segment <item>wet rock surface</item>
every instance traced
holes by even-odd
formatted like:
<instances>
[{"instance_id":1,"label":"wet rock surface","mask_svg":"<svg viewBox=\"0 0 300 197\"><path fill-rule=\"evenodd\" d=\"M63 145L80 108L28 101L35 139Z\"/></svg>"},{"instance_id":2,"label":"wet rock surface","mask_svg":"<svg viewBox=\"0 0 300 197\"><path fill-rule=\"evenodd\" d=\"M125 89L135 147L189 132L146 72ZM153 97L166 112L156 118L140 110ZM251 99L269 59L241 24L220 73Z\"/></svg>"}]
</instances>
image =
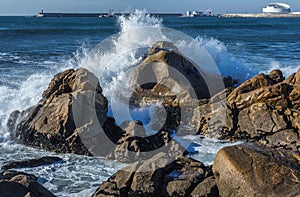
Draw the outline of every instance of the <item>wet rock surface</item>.
<instances>
[{"instance_id":1,"label":"wet rock surface","mask_svg":"<svg viewBox=\"0 0 300 197\"><path fill-rule=\"evenodd\" d=\"M17 127L16 136L16 140L26 145L57 152L66 153L71 153L87 155L91 154L87 147L83 143L80 137L80 133L85 136L91 130L93 126L92 124L104 124L106 120L107 106L107 100L102 94L102 90L96 77L85 69L81 68L76 70L71 69L55 75L48 87L44 92L42 98L37 105L30 109L27 116L23 118ZM76 115L81 117L76 117Z\"/></svg>"},{"instance_id":2,"label":"wet rock surface","mask_svg":"<svg viewBox=\"0 0 300 197\"><path fill-rule=\"evenodd\" d=\"M300 178L300 155L300 70L286 79L278 69L267 74L259 74L235 88L231 87L235 82L229 77L220 80L226 81L228 88L216 88L217 92L208 92L207 81L219 81L221 77L209 76L195 68L194 64L183 57L175 46L167 42L158 42L150 50L136 70L131 80L136 85L130 101L132 106L145 107L157 102L162 106L155 112L162 115L155 125L150 126L157 133L148 135L141 121L126 121L117 126L114 117L107 117L108 102L103 94L97 78L86 69L68 70L56 75L45 92L38 104L22 112L14 111L8 121L8 129L17 141L26 145L61 153L70 153L100 156L132 164L116 173L100 185L93 196L288 196L300 196ZM185 157L186 151L179 143L172 139L173 134L179 136L192 134L234 141L245 141L250 143L225 148L219 151L213 166L204 166L201 162ZM28 195L50 195L37 182L37 178L31 175L4 170L0 175L0 191L9 192L4 194L9 196ZM39 159L9 163L3 169L31 167L57 162L61 158L43 158ZM173 69L179 71L187 81L180 81L171 78ZM195 90L195 96L191 90ZM181 127L183 125L191 128Z\"/></svg>"},{"instance_id":3,"label":"wet rock surface","mask_svg":"<svg viewBox=\"0 0 300 197\"><path fill-rule=\"evenodd\" d=\"M254 144L247 143L241 145L224 148L218 152L213 167L213 172L216 178L216 182L221 196L274 196L278 197L295 196L300 196L300 159L299 154L294 153L291 151L262 148Z\"/></svg>"},{"instance_id":4,"label":"wet rock surface","mask_svg":"<svg viewBox=\"0 0 300 197\"><path fill-rule=\"evenodd\" d=\"M281 71L275 70L266 75L260 74L245 82L233 90L226 90L208 100L206 104L201 105L195 109L193 118L189 125L196 128L199 134L220 139L239 140L254 142L270 147L288 149L295 151L300 151L299 126L299 86L299 76L300 70L284 81Z\"/></svg>"},{"instance_id":5,"label":"wet rock surface","mask_svg":"<svg viewBox=\"0 0 300 197\"><path fill-rule=\"evenodd\" d=\"M42 196L49 197L55 197L55 195L50 192L37 182L37 177L34 176L29 174L13 171L8 170L0 172L0 196L7 197L38 197Z\"/></svg>"},{"instance_id":6,"label":"wet rock surface","mask_svg":"<svg viewBox=\"0 0 300 197\"><path fill-rule=\"evenodd\" d=\"M48 165L56 163L60 163L64 162L64 160L58 157L51 157L47 156L49 157L43 157L35 159L31 159L19 161L16 161L10 162L2 166L1 170L6 170L14 168L29 168L36 167L44 165Z\"/></svg>"},{"instance_id":7,"label":"wet rock surface","mask_svg":"<svg viewBox=\"0 0 300 197\"><path fill-rule=\"evenodd\" d=\"M221 76L209 73L203 70L197 65L185 57L172 43L164 41L159 41L153 45L144 58L144 59L140 64L136 66L129 80L132 85L134 94L133 93L132 100L140 105L145 105L148 103L154 102L158 100L163 100L176 101L181 106L199 99L209 98L227 87L232 87L236 82L229 76Z\"/></svg>"},{"instance_id":8,"label":"wet rock surface","mask_svg":"<svg viewBox=\"0 0 300 197\"><path fill-rule=\"evenodd\" d=\"M125 128L122 135L116 143L116 145L110 154L108 154L106 158L110 159L114 159L122 162L129 163L134 162L140 160L146 160L161 152L163 152L174 158L186 154L186 150L178 143L171 138L170 133L162 130L159 131L155 134L147 136L145 129L140 121L134 121L130 122L124 122L120 127Z\"/></svg>"},{"instance_id":9,"label":"wet rock surface","mask_svg":"<svg viewBox=\"0 0 300 197\"><path fill-rule=\"evenodd\" d=\"M173 160L164 153L159 153L150 159L134 163L120 170L112 176L106 181L101 184L93 196L207 196L215 197L220 196L283 196L300 196L300 155L290 150L268 148L252 143L244 143L244 144L223 148L218 152L213 166L204 166L201 162L185 157L178 157Z\"/></svg>"},{"instance_id":10,"label":"wet rock surface","mask_svg":"<svg viewBox=\"0 0 300 197\"><path fill-rule=\"evenodd\" d=\"M195 160L184 157L179 157L172 161L165 153L159 153L150 159L143 161L134 163L127 167L123 168L106 181L101 184L93 196L187 196L193 193L194 197L199 194L203 196L209 196L209 194L218 194L218 190L215 186L214 179L212 176L211 168L203 165L202 163ZM205 186L206 191L200 190Z\"/></svg>"},{"instance_id":11,"label":"wet rock surface","mask_svg":"<svg viewBox=\"0 0 300 197\"><path fill-rule=\"evenodd\" d=\"M136 89L136 96L138 99L148 97L148 99L162 98L162 96L175 97L182 102L192 98L197 98L196 95L200 98L210 98L209 90L205 81L204 75L199 72L198 67L186 59L172 43L164 42L157 42L149 51L146 57L135 69L130 81ZM194 90L194 93L189 91Z\"/></svg>"},{"instance_id":12,"label":"wet rock surface","mask_svg":"<svg viewBox=\"0 0 300 197\"><path fill-rule=\"evenodd\" d=\"M169 165L165 163L156 170L140 174L137 170L144 162L131 164L126 171L119 171L107 181L100 185L94 196L141 196L145 195L152 196L158 195L167 196L296 196L300 195L299 144L299 124L297 113L298 108L297 103L297 81L300 77L299 72L284 80L280 71L276 70L266 75L258 75L235 89L227 89L208 100L204 100L199 107L194 110L193 124L197 124L199 133L211 137L222 139L241 140L253 142L235 146L223 148L217 155L211 172L209 167L199 167L194 171L206 169L207 174L198 179L189 178L181 180L182 171L174 170L179 166L171 165L180 161L183 166L188 165L187 158L181 160L177 158ZM157 163L157 155L145 162ZM165 178L156 178L156 173ZM144 180L141 183L135 180Z\"/></svg>"}]
</instances>

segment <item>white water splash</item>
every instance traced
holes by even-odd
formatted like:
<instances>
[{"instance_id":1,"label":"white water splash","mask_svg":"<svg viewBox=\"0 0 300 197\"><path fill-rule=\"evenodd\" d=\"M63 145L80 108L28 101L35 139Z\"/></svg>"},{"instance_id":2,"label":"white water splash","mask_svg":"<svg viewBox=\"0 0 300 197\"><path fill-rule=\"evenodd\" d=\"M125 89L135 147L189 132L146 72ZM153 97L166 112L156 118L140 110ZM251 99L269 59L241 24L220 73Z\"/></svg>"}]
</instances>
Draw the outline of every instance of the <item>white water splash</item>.
<instances>
[{"instance_id":1,"label":"white water splash","mask_svg":"<svg viewBox=\"0 0 300 197\"><path fill-rule=\"evenodd\" d=\"M281 70L283 74L283 76L287 78L288 77L292 74L298 71L299 67L299 65L284 65L281 63L276 61L272 61L270 64L269 69L263 73L267 74L271 71L277 69Z\"/></svg>"},{"instance_id":2,"label":"white water splash","mask_svg":"<svg viewBox=\"0 0 300 197\"><path fill-rule=\"evenodd\" d=\"M168 40L168 32L160 31L163 27L162 20L157 18L148 16L145 11L137 11L128 17L121 17L117 20L120 26L120 32L107 42L102 43L101 46L93 50L89 50L85 45L75 53L73 58L64 62L52 69L50 73L37 73L30 76L25 80L17 88L9 88L0 84L0 136L4 138L8 138L8 134L4 132L6 121L10 113L15 110L23 110L36 104L40 99L42 94L55 74L69 68L85 67L94 73L99 77L106 96L111 92L118 92L120 87L117 81L126 76L124 71L141 61L141 56L137 48L149 48L157 41ZM62 195L69 196L70 192L75 192L72 184L82 184L81 180L77 180L68 185L68 181L75 177L82 180L89 172L88 176L95 176L103 168L103 164L88 163L84 158L81 163L76 167L72 164L68 163L60 167L54 171L48 170L48 168L31 169L30 173L36 173L37 176L52 177L51 181L47 182L45 186L58 195ZM242 63L236 59L228 52L225 44L215 39L208 39L204 37L200 37L192 41L198 43L206 49L213 58L222 74L240 78L241 80L251 76L251 71L245 67ZM206 143L198 139L198 137L187 139L199 143L205 144L198 148L199 154L194 157L209 164L213 159L215 154L219 149L228 144L222 144L217 141L213 143L209 139ZM39 152L35 150L18 146L14 147L10 144L6 147L4 142L0 146L4 156L0 157L1 161L7 161L8 158L23 159L27 159L30 153L39 153L32 155L32 158L40 156ZM95 181L92 186L88 185L82 188L82 192L75 195L89 195L94 192L99 183L107 178L116 169L108 169L109 173L101 178ZM184 43L179 40L175 44L183 54L199 54L191 43ZM64 160L73 161L79 160L80 156L60 155L66 159ZM59 185L62 181L65 185ZM7 56L7 54L3 53L2 56ZM208 70L211 68L203 68ZM87 165L83 165L84 161Z\"/></svg>"}]
</instances>

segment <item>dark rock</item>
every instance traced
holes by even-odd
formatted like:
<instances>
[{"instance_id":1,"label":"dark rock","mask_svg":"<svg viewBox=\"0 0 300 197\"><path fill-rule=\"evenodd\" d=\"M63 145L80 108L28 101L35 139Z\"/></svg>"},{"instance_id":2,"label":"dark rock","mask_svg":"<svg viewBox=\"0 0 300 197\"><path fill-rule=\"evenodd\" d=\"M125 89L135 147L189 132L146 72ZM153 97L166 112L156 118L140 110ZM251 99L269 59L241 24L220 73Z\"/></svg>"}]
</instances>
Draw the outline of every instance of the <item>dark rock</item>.
<instances>
[{"instance_id":1,"label":"dark rock","mask_svg":"<svg viewBox=\"0 0 300 197\"><path fill-rule=\"evenodd\" d=\"M212 176L203 180L203 182L199 183L196 187L191 194L192 197L215 197L219 196L219 193L214 176Z\"/></svg>"},{"instance_id":2,"label":"dark rock","mask_svg":"<svg viewBox=\"0 0 300 197\"><path fill-rule=\"evenodd\" d=\"M12 135L10 136L13 137L16 135L14 133L12 133L16 131L17 121L20 115L20 111L16 110L14 111L10 114L10 115L8 119L7 123L6 127L7 125L8 133L9 131Z\"/></svg>"},{"instance_id":3,"label":"dark rock","mask_svg":"<svg viewBox=\"0 0 300 197\"><path fill-rule=\"evenodd\" d=\"M6 128L9 133L10 133L10 137L11 139L15 139L17 126L22 118L26 116L31 109L32 108L28 108L28 109L21 112L18 110L16 110L12 112L11 113L7 121Z\"/></svg>"},{"instance_id":4,"label":"dark rock","mask_svg":"<svg viewBox=\"0 0 300 197\"><path fill-rule=\"evenodd\" d=\"M279 83L283 81L284 79L282 72L279 70L274 70L269 73L269 77L272 81L273 80L274 83Z\"/></svg>"},{"instance_id":5,"label":"dark rock","mask_svg":"<svg viewBox=\"0 0 300 197\"><path fill-rule=\"evenodd\" d=\"M11 196L16 197L23 197L27 195L27 193L29 193L25 186L24 186L21 184L13 182L5 181L0 181L0 188L1 194L0 196L3 197Z\"/></svg>"},{"instance_id":6,"label":"dark rock","mask_svg":"<svg viewBox=\"0 0 300 197\"><path fill-rule=\"evenodd\" d=\"M103 125L103 129L106 135L109 139L111 141L115 144L117 144L118 140L124 135L124 131L118 126L116 124L115 119L111 117L107 117L105 124Z\"/></svg>"},{"instance_id":7,"label":"dark rock","mask_svg":"<svg viewBox=\"0 0 300 197\"><path fill-rule=\"evenodd\" d=\"M37 177L25 173L12 171L2 171L0 174L0 196L7 197L7 196L12 197L25 197L23 196L38 197L42 196L49 197L55 197L55 195L50 192L37 182Z\"/></svg>"},{"instance_id":8,"label":"dark rock","mask_svg":"<svg viewBox=\"0 0 300 197\"><path fill-rule=\"evenodd\" d=\"M28 168L37 167L43 165L50 165L54 163L63 162L63 159L62 159L58 157L40 157L42 158L26 160L20 161L10 162L2 167L1 169L3 170L7 170L13 168Z\"/></svg>"},{"instance_id":9,"label":"dark rock","mask_svg":"<svg viewBox=\"0 0 300 197\"><path fill-rule=\"evenodd\" d=\"M152 46L148 52L147 56L150 56L154 54L155 53L156 53L161 50L170 51L175 50L173 51L178 51L178 49L173 43L164 41L159 41L157 42Z\"/></svg>"},{"instance_id":10,"label":"dark rock","mask_svg":"<svg viewBox=\"0 0 300 197\"><path fill-rule=\"evenodd\" d=\"M165 169L168 173L164 179L164 184L166 192L165 194L164 191L164 187L163 190L163 194L166 196L188 196L198 184L202 182L207 176L208 175L209 167L204 166L202 163L195 160L184 157L179 157L173 162L168 165Z\"/></svg>"},{"instance_id":11,"label":"dark rock","mask_svg":"<svg viewBox=\"0 0 300 197\"><path fill-rule=\"evenodd\" d=\"M213 172L216 178L216 182L221 196L278 196L276 197L296 196L300 196L300 155L296 153L284 150L279 150L262 148L254 144L245 143L245 144L223 148L217 154L213 167Z\"/></svg>"},{"instance_id":12,"label":"dark rock","mask_svg":"<svg viewBox=\"0 0 300 197\"><path fill-rule=\"evenodd\" d=\"M279 110L270 110L265 103L255 103L248 108L244 109L239 112L238 119L239 120L238 124L240 131L235 135L241 135L241 138L246 137L247 140L259 138L263 135L267 135L278 132L282 130L287 129L288 125L283 114L281 114Z\"/></svg>"},{"instance_id":13,"label":"dark rock","mask_svg":"<svg viewBox=\"0 0 300 197\"><path fill-rule=\"evenodd\" d=\"M119 161L128 163L133 162L140 160L146 160L161 152L167 153L168 155L173 157L180 156L185 153L185 149L171 138L170 133L162 130L159 131L155 134L148 136L147 137L146 132L141 122L137 121L131 122L124 122L121 126L124 130L123 136L117 141L116 145L112 151L107 157L109 159L114 159Z\"/></svg>"},{"instance_id":14,"label":"dark rock","mask_svg":"<svg viewBox=\"0 0 300 197\"><path fill-rule=\"evenodd\" d=\"M292 150L296 152L298 151L298 148L296 147L300 147L300 143L298 135L296 131L292 129L287 129L289 130L283 130L276 133L272 135L267 136L259 141L262 144L268 144L270 141L276 148L278 147Z\"/></svg>"},{"instance_id":15,"label":"dark rock","mask_svg":"<svg viewBox=\"0 0 300 197\"><path fill-rule=\"evenodd\" d=\"M120 170L112 176L106 181L102 183L93 196L189 196L199 184L203 183L209 187L214 184L213 183L212 175L209 167L205 167L202 163L189 158L179 157L172 161L165 153L159 153L150 159L143 161L134 163ZM208 193L212 193L213 189L207 189ZM207 178L211 179L206 181L207 183L204 182ZM206 196L205 192L201 193Z\"/></svg>"},{"instance_id":16,"label":"dark rock","mask_svg":"<svg viewBox=\"0 0 300 197\"><path fill-rule=\"evenodd\" d=\"M102 126L106 122L107 104L107 100L102 94L102 90L96 77L85 69L81 68L76 70L71 69L55 75L48 87L43 94L42 98L37 105L29 110L29 114L19 123L16 133L16 139L23 144L52 151L64 153L71 153L89 155L93 154L94 141L90 142L89 139L96 139L93 132L100 132L96 129L99 124ZM99 150L102 144L98 140ZM102 140L103 143L110 140ZM106 135L100 133L101 137Z\"/></svg>"},{"instance_id":17,"label":"dark rock","mask_svg":"<svg viewBox=\"0 0 300 197\"><path fill-rule=\"evenodd\" d=\"M231 76L225 76L224 78L223 76L224 87L227 88L233 88L237 83L238 85L238 81L233 79Z\"/></svg>"},{"instance_id":18,"label":"dark rock","mask_svg":"<svg viewBox=\"0 0 300 197\"><path fill-rule=\"evenodd\" d=\"M145 128L143 126L142 122L137 120L136 121L128 122L124 122L122 126L121 127L125 128L125 135L136 136L142 137L146 137L147 136Z\"/></svg>"}]
</instances>

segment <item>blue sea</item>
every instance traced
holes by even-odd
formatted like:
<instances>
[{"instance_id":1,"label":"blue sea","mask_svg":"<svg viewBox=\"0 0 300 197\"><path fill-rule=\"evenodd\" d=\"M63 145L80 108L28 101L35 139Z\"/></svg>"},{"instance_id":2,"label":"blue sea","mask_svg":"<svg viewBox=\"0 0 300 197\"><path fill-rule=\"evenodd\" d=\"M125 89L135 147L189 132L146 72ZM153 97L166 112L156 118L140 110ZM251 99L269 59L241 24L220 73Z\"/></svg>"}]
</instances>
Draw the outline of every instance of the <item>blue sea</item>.
<instances>
[{"instance_id":1,"label":"blue sea","mask_svg":"<svg viewBox=\"0 0 300 197\"><path fill-rule=\"evenodd\" d=\"M98 76L105 95L110 99L112 91L119 91L113 79L122 75L127 66L142 58L132 54L132 50L138 47L151 47L155 42L165 38L164 32L156 32L157 29L164 28L168 30L182 33L201 45L209 54L216 64L221 74L231 76L241 83L258 73L267 73L273 69L281 69L286 77L297 70L300 66L300 20L296 18L234 18L200 17L189 18L179 17L172 17L158 18L145 16L143 12L138 12L129 17L113 18L49 18L19 17L0 17L0 166L9 161L34 158L47 155L58 155L51 153L22 146L10 139L9 134L6 130L6 122L10 113L15 110L23 110L37 103L44 91L55 74L69 68L85 67L93 72ZM96 157L89 157L66 154L57 154L66 161L65 163L20 170L38 176L45 187L58 196L84 196L91 195L102 182L119 169L126 165ZM207 164L212 164L216 153L221 148L231 143L194 136L188 136L185 138L201 145L197 149L198 153L192 157ZM126 55L126 62L121 63L108 63L111 59ZM188 46L185 51L198 52ZM105 40L114 41L107 44ZM178 45L179 49L184 48Z\"/></svg>"}]
</instances>

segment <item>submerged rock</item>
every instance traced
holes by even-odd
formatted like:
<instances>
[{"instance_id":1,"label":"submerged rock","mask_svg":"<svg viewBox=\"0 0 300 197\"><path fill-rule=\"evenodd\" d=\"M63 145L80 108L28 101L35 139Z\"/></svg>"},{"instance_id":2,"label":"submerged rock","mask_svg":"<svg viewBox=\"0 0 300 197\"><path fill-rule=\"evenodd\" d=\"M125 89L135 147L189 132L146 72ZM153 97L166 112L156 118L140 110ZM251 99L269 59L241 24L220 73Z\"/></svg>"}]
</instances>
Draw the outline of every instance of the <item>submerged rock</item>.
<instances>
[{"instance_id":1,"label":"submerged rock","mask_svg":"<svg viewBox=\"0 0 300 197\"><path fill-rule=\"evenodd\" d=\"M107 99L103 96L101 87L99 85L98 79L90 72L83 68L81 68L76 70L70 69L56 75L52 80L48 88L44 92L42 98L37 105L31 108L27 116L22 119L17 128L16 135L16 140L26 145L57 152L66 153L71 153L87 155L91 154L88 147L83 143L82 136L91 136L91 130L96 133L94 125L98 124L102 125L106 122L107 104Z\"/></svg>"},{"instance_id":2,"label":"submerged rock","mask_svg":"<svg viewBox=\"0 0 300 197\"><path fill-rule=\"evenodd\" d=\"M290 151L262 148L254 144L247 143L245 144L224 148L218 152L213 167L213 172L216 178L216 182L221 196L245 196L249 197L260 196L274 196L278 197L295 196L300 196L300 155Z\"/></svg>"},{"instance_id":3,"label":"submerged rock","mask_svg":"<svg viewBox=\"0 0 300 197\"><path fill-rule=\"evenodd\" d=\"M64 160L58 157L51 157L47 156L49 157L43 157L35 159L24 160L20 161L9 162L9 163L4 165L1 169L3 170L7 170L13 168L28 168L37 167L43 165L49 165L60 162L64 162L62 161Z\"/></svg>"},{"instance_id":4,"label":"submerged rock","mask_svg":"<svg viewBox=\"0 0 300 197\"><path fill-rule=\"evenodd\" d=\"M205 167L202 163L189 158L179 157L170 162L169 157L163 153L159 153L150 159L143 161L134 163L129 166L122 169L113 175L106 181L101 184L93 196L187 196L191 195L196 196L199 194L203 196L210 196L215 193L218 197L218 191L215 185L210 167ZM205 191L200 191L200 189L207 186Z\"/></svg>"},{"instance_id":5,"label":"submerged rock","mask_svg":"<svg viewBox=\"0 0 300 197\"><path fill-rule=\"evenodd\" d=\"M37 177L36 177L32 175L20 172L12 171L2 171L0 174L0 196L15 197L41 197L39 196L48 197L55 197L55 195L53 194L37 182Z\"/></svg>"}]
</instances>

